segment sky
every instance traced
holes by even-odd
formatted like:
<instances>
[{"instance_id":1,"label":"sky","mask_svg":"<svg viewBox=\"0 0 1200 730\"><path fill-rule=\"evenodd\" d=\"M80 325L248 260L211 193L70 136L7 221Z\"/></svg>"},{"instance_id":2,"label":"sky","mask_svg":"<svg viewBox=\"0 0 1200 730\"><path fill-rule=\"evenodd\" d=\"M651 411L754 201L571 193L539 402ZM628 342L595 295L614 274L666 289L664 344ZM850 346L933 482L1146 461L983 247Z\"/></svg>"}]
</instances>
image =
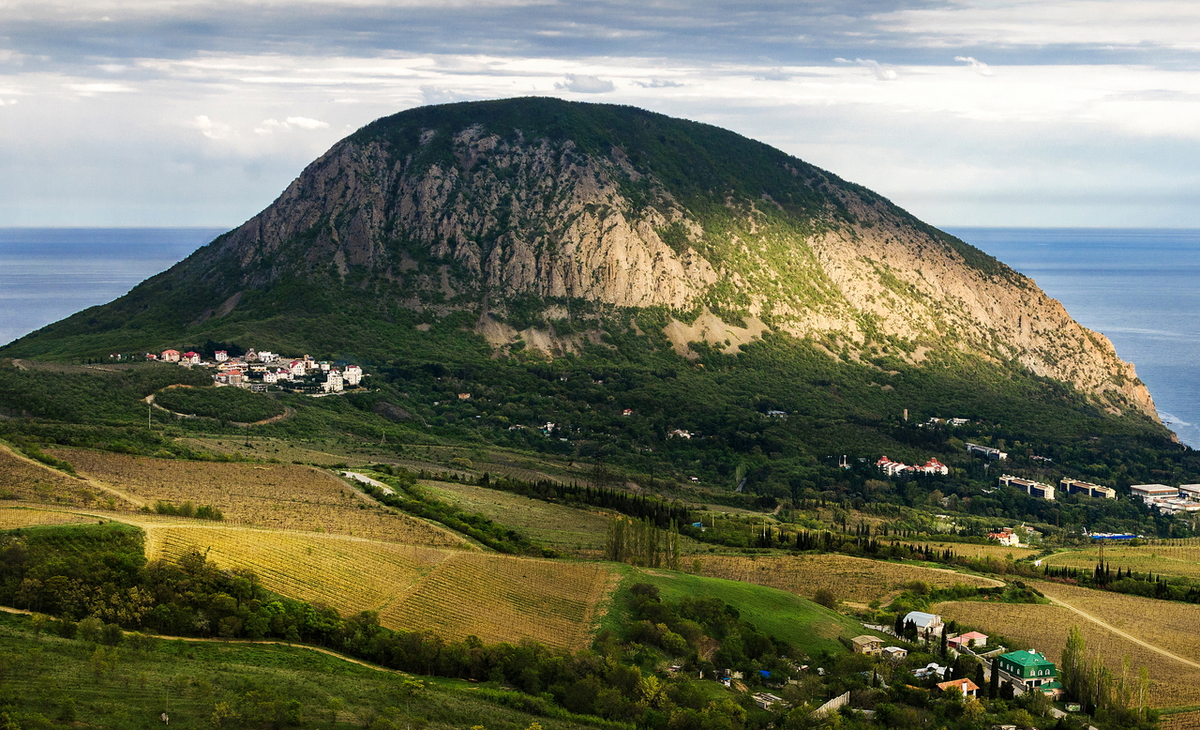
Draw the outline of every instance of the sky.
<instances>
[{"instance_id":1,"label":"sky","mask_svg":"<svg viewBox=\"0 0 1200 730\"><path fill-rule=\"evenodd\" d=\"M302 169L339 139L375 119L422 104L531 95L627 104L717 125L763 141L878 192L930 223L947 226L1200 227L1200 4L1162 1L1044 0L798 0L757 2L689 0L253 0L0 0L0 226L236 226L268 205Z\"/></svg>"}]
</instances>

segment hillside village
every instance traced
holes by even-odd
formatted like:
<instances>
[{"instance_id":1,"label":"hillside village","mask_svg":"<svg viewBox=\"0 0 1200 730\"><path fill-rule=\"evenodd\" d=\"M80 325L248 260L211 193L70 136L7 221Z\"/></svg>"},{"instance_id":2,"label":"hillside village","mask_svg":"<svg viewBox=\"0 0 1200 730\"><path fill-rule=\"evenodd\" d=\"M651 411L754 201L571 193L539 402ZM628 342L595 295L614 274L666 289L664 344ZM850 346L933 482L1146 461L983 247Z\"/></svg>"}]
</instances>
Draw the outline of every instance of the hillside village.
<instances>
[{"instance_id":1,"label":"hillside village","mask_svg":"<svg viewBox=\"0 0 1200 730\"><path fill-rule=\"evenodd\" d=\"M226 350L216 350L211 360L204 360L198 352L190 351L181 353L173 348L157 353L145 353L145 360L179 364L186 367L204 367L214 369L214 385L239 387L263 393L273 386L280 390L317 395L339 393L359 387L364 375L360 366L351 364L341 367L328 361L317 361L308 355L295 359L268 351L260 351L250 348L244 355L232 356Z\"/></svg>"}]
</instances>

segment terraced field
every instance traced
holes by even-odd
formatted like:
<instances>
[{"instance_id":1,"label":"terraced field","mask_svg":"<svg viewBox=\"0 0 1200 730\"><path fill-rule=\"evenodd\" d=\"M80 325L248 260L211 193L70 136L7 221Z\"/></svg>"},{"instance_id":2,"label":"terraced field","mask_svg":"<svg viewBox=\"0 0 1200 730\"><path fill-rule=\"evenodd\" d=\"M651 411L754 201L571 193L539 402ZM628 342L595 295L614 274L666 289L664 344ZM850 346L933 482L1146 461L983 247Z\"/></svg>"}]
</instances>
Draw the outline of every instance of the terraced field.
<instances>
[{"instance_id":1,"label":"terraced field","mask_svg":"<svg viewBox=\"0 0 1200 730\"><path fill-rule=\"evenodd\" d=\"M950 586L956 584L987 586L1003 585L1000 581L948 571L833 554L749 557L713 555L696 557L702 575L729 579L773 587L810 598L821 588L830 590L840 600L862 604L875 600L883 602L902 591L904 584L919 581L931 586Z\"/></svg>"},{"instance_id":2,"label":"terraced field","mask_svg":"<svg viewBox=\"0 0 1200 730\"><path fill-rule=\"evenodd\" d=\"M147 558L176 560L194 550L207 551L209 559L220 568L252 570L267 589L289 597L328 605L347 615L369 610L379 611L401 598L427 573L451 555L452 551L336 536L233 528L215 525L172 525L145 527Z\"/></svg>"},{"instance_id":3,"label":"terraced field","mask_svg":"<svg viewBox=\"0 0 1200 730\"><path fill-rule=\"evenodd\" d=\"M54 450L55 456L71 461L79 473L99 483L110 485L151 506L159 500L178 505L186 501L218 507L228 522L259 527L350 535L387 541L441 547L465 547L468 543L454 532L410 516L395 513L362 496L344 481L312 467L287 464L262 464L180 461L80 450Z\"/></svg>"},{"instance_id":4,"label":"terraced field","mask_svg":"<svg viewBox=\"0 0 1200 730\"><path fill-rule=\"evenodd\" d=\"M1121 546L1105 546L1104 559L1115 570L1120 568L1137 572L1168 576L1178 576L1200 579L1200 542L1180 541L1165 545ZM1084 550L1075 550L1057 553L1045 559L1044 563L1050 566L1080 568L1091 571L1098 562L1098 546Z\"/></svg>"},{"instance_id":5,"label":"terraced field","mask_svg":"<svg viewBox=\"0 0 1200 730\"><path fill-rule=\"evenodd\" d=\"M556 647L579 649L585 647L598 609L616 585L617 575L603 565L528 559L491 554L459 552L449 557L434 569L410 595L390 606L379 615L384 625L410 629L429 629L444 636L458 638L474 635L486 642L516 642L528 638Z\"/></svg>"},{"instance_id":6,"label":"terraced field","mask_svg":"<svg viewBox=\"0 0 1200 730\"><path fill-rule=\"evenodd\" d=\"M1122 658L1128 654L1135 673L1140 666L1146 666L1152 679L1151 704L1157 707L1200 706L1200 669L1168 659L1160 654L1104 629L1061 606L978 602L948 602L937 605L933 610L943 616L991 634L997 634L1022 642L1058 663L1071 625L1079 626L1091 654L1097 652L1104 657L1108 668L1120 677Z\"/></svg>"}]
</instances>

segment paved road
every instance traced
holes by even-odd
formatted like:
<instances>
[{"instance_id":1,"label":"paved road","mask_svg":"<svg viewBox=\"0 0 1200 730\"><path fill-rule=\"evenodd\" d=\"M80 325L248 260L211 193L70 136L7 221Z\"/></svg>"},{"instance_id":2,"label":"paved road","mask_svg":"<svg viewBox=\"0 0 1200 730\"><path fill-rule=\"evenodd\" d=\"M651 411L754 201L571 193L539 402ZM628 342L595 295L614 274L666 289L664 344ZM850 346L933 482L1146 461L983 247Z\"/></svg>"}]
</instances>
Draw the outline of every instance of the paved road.
<instances>
[{"instance_id":1,"label":"paved road","mask_svg":"<svg viewBox=\"0 0 1200 730\"><path fill-rule=\"evenodd\" d=\"M341 473L346 477L364 484L368 484L376 487L382 490L385 494L394 495L395 490L386 484L360 473L347 471Z\"/></svg>"}]
</instances>

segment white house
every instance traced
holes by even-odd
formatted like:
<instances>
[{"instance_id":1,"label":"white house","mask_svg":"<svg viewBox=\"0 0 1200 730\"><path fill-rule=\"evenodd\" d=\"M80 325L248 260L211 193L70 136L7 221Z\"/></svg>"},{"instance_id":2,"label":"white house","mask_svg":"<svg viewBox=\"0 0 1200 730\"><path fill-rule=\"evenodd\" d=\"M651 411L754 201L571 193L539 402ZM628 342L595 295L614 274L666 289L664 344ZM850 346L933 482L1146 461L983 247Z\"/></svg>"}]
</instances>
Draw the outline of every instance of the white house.
<instances>
[{"instance_id":1,"label":"white house","mask_svg":"<svg viewBox=\"0 0 1200 730\"><path fill-rule=\"evenodd\" d=\"M220 350L222 351L215 351L214 356L215 361L219 363L224 362L229 359L227 351Z\"/></svg>"},{"instance_id":2,"label":"white house","mask_svg":"<svg viewBox=\"0 0 1200 730\"><path fill-rule=\"evenodd\" d=\"M912 611L904 617L904 624L911 622L916 626L919 637L926 638L932 636L940 636L943 629L943 623L942 619L939 615L916 611Z\"/></svg>"},{"instance_id":3,"label":"white house","mask_svg":"<svg viewBox=\"0 0 1200 730\"><path fill-rule=\"evenodd\" d=\"M296 360L290 362L288 367L292 375L303 377L308 370L304 361Z\"/></svg>"},{"instance_id":4,"label":"white house","mask_svg":"<svg viewBox=\"0 0 1200 730\"><path fill-rule=\"evenodd\" d=\"M159 359L165 362L180 362L180 353L176 350L170 349L162 352Z\"/></svg>"},{"instance_id":5,"label":"white house","mask_svg":"<svg viewBox=\"0 0 1200 730\"><path fill-rule=\"evenodd\" d=\"M186 364L198 364L201 362L201 358L199 354L190 350L180 358L180 362Z\"/></svg>"},{"instance_id":6,"label":"white house","mask_svg":"<svg viewBox=\"0 0 1200 730\"><path fill-rule=\"evenodd\" d=\"M363 374L361 367L357 365L350 365L345 368L343 375L343 378L346 384L352 386L357 386L361 381Z\"/></svg>"},{"instance_id":7,"label":"white house","mask_svg":"<svg viewBox=\"0 0 1200 730\"><path fill-rule=\"evenodd\" d=\"M343 392L343 380L341 372L336 369L330 369L327 374L323 387L325 392Z\"/></svg>"}]
</instances>

